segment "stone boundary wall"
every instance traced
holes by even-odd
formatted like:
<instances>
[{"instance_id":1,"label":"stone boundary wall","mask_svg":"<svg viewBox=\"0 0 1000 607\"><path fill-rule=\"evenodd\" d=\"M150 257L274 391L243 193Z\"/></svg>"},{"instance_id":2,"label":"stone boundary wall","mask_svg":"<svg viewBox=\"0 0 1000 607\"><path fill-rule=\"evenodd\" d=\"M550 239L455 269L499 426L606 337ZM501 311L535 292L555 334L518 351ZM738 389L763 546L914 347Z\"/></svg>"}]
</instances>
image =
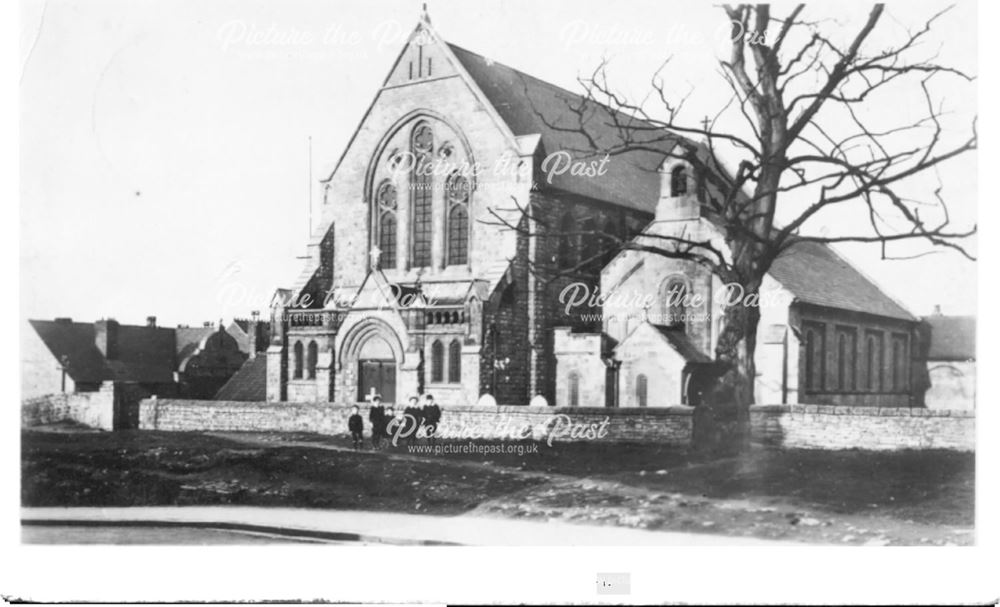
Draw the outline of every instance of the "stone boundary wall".
<instances>
[{"instance_id":1,"label":"stone boundary wall","mask_svg":"<svg viewBox=\"0 0 1000 607\"><path fill-rule=\"evenodd\" d=\"M544 441L552 433L554 441L651 442L665 444L688 445L692 434L692 408L682 406L640 409L577 408L524 406L443 406L440 438L482 439L531 438ZM144 399L139 406L139 428L174 431L257 431L312 432L335 435L346 434L350 406L327 403L293 403ZM362 409L366 437L371 432L366 410Z\"/></svg>"},{"instance_id":2,"label":"stone boundary wall","mask_svg":"<svg viewBox=\"0 0 1000 607\"><path fill-rule=\"evenodd\" d=\"M780 448L889 450L906 449L945 449L973 452L975 445L975 419L972 411L829 406L825 405L759 405L751 408L752 433L755 444ZM690 445L693 427L692 407L633 408L508 406L443 406L440 437L462 439L503 439L525 437L544 441L552 434L554 441L642 442L675 445ZM174 431L244 431L311 432L333 435L346 435L350 406L327 403L200 401L153 398L140 402L139 428ZM370 431L366 409L362 409L366 437Z\"/></svg>"},{"instance_id":3,"label":"stone boundary wall","mask_svg":"<svg viewBox=\"0 0 1000 607\"><path fill-rule=\"evenodd\" d=\"M114 421L114 387L106 382L97 392L63 393L42 396L24 400L21 408L22 428L66 421L70 421L105 430L112 430Z\"/></svg>"},{"instance_id":4,"label":"stone boundary wall","mask_svg":"<svg viewBox=\"0 0 1000 607\"><path fill-rule=\"evenodd\" d=\"M975 417L973 411L891 407L887 408L816 405L760 405L751 407L752 436L755 443L771 447L819 449L844 449L887 450L910 449L945 449L963 451L975 451Z\"/></svg>"}]
</instances>

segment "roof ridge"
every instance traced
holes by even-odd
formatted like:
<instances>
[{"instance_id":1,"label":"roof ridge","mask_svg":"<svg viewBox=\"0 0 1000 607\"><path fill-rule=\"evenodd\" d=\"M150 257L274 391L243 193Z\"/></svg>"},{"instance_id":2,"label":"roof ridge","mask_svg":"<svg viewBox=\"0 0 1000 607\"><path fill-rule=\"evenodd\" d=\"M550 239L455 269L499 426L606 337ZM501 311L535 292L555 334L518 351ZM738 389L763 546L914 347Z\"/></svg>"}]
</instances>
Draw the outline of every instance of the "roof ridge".
<instances>
[{"instance_id":1,"label":"roof ridge","mask_svg":"<svg viewBox=\"0 0 1000 607\"><path fill-rule=\"evenodd\" d=\"M512 71L521 76L528 78L549 88L577 98L589 101L610 112L625 116L666 132L680 139L686 139L681 135L677 134L665 127L654 124L645 119L623 111L615 109L595 99L586 97L582 94L528 73L499 61L494 60L474 51L445 40L446 44L450 47L474 56L487 62L491 66L496 65Z\"/></svg>"}]
</instances>

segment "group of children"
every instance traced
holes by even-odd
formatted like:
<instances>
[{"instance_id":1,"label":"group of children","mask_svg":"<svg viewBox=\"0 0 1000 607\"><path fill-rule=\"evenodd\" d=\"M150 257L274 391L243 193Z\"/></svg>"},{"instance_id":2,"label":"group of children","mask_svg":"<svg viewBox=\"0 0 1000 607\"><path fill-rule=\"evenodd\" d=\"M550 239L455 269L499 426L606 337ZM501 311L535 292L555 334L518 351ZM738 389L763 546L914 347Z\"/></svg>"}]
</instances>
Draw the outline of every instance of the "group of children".
<instances>
[{"instance_id":1,"label":"group of children","mask_svg":"<svg viewBox=\"0 0 1000 607\"><path fill-rule=\"evenodd\" d=\"M422 426L429 442L434 442L433 433L441 420L441 410L430 394L424 394L421 401L421 397L411 396L406 407L396 412L391 405L384 407L379 396L373 397L368 417L371 428L371 441L374 449L382 448L382 440L398 434L412 443L417 437L418 431ZM348 421L348 428L351 434L354 448L361 449L363 445L363 422L358 406L354 405Z\"/></svg>"}]
</instances>

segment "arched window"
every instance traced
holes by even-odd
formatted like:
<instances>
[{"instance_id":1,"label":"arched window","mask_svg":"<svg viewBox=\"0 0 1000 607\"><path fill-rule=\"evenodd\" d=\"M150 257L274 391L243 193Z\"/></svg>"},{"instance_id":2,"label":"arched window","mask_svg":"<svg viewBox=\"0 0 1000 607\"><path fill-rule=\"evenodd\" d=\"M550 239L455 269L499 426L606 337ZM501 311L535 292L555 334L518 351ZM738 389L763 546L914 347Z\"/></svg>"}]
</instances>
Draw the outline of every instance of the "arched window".
<instances>
[{"instance_id":1,"label":"arched window","mask_svg":"<svg viewBox=\"0 0 1000 607\"><path fill-rule=\"evenodd\" d=\"M444 349L443 345L439 340L435 340L432 345L431 350L431 383L439 383L443 382L444 366Z\"/></svg>"},{"instance_id":2,"label":"arched window","mask_svg":"<svg viewBox=\"0 0 1000 607\"><path fill-rule=\"evenodd\" d=\"M558 231L556 235L558 241L557 252L557 264L562 269L568 269L574 267L577 263L573 238L571 235L575 231L574 224L574 219L571 213L567 212L561 218L558 225Z\"/></svg>"},{"instance_id":3,"label":"arched window","mask_svg":"<svg viewBox=\"0 0 1000 607\"><path fill-rule=\"evenodd\" d=\"M448 354L448 383L460 383L461 379L461 345L458 339L454 339L449 345Z\"/></svg>"},{"instance_id":4,"label":"arched window","mask_svg":"<svg viewBox=\"0 0 1000 607\"><path fill-rule=\"evenodd\" d=\"M905 334L893 334L892 339L892 348L891 355L892 367L891 371L892 377L892 389L896 392L905 392L908 388L907 357L906 351L907 339Z\"/></svg>"},{"instance_id":5,"label":"arched window","mask_svg":"<svg viewBox=\"0 0 1000 607\"><path fill-rule=\"evenodd\" d=\"M616 239L620 237L618 225L614 217L607 217L603 223L601 230L602 234L600 243L603 251L600 260L600 265L602 268L610 262L617 252L618 242Z\"/></svg>"},{"instance_id":6,"label":"arched window","mask_svg":"<svg viewBox=\"0 0 1000 607\"><path fill-rule=\"evenodd\" d=\"M432 224L432 191L433 187L432 172L432 160L434 144L433 132L428 124L422 122L414 129L411 142L411 149L414 159L412 172L411 187L412 231L412 266L417 267L431 266Z\"/></svg>"},{"instance_id":7,"label":"arched window","mask_svg":"<svg viewBox=\"0 0 1000 607\"><path fill-rule=\"evenodd\" d=\"M646 374L639 374L636 378L635 394L636 398L636 402L639 407L647 407L648 403L648 382Z\"/></svg>"},{"instance_id":8,"label":"arched window","mask_svg":"<svg viewBox=\"0 0 1000 607\"><path fill-rule=\"evenodd\" d=\"M318 347L315 341L310 341L307 350L306 367L308 379L316 379L316 369L318 357Z\"/></svg>"},{"instance_id":9,"label":"arched window","mask_svg":"<svg viewBox=\"0 0 1000 607\"><path fill-rule=\"evenodd\" d=\"M447 218L447 246L446 265L462 265L467 263L468 257L468 205L471 193L469 180L460 174L455 173L449 179L446 190Z\"/></svg>"},{"instance_id":10,"label":"arched window","mask_svg":"<svg viewBox=\"0 0 1000 607\"><path fill-rule=\"evenodd\" d=\"M866 387L870 391L879 391L881 388L881 382L880 339L873 335L869 335L867 339L866 357L867 379Z\"/></svg>"},{"instance_id":11,"label":"arched window","mask_svg":"<svg viewBox=\"0 0 1000 607\"><path fill-rule=\"evenodd\" d=\"M686 305L688 297L688 292L685 280L678 276L672 276L665 280L661 289L662 307L662 318L655 323L673 327L683 327L685 323L687 314Z\"/></svg>"},{"instance_id":12,"label":"arched window","mask_svg":"<svg viewBox=\"0 0 1000 607\"><path fill-rule=\"evenodd\" d=\"M826 369L824 358L825 346L824 325L817 323L811 323L811 326L804 326L805 372L804 384L806 392L816 392L823 391L825 384L824 378Z\"/></svg>"},{"instance_id":13,"label":"arched window","mask_svg":"<svg viewBox=\"0 0 1000 607\"><path fill-rule=\"evenodd\" d=\"M588 218L581 223L578 229L580 231L579 244L579 253L580 260L586 262L581 269L585 271L595 271L600 269L600 256L602 252L602 239L599 234L599 229L596 223L592 218Z\"/></svg>"},{"instance_id":14,"label":"arched window","mask_svg":"<svg viewBox=\"0 0 1000 607\"><path fill-rule=\"evenodd\" d=\"M578 372L573 371L568 375L569 401L569 405L574 407L579 406L579 389L580 377Z\"/></svg>"},{"instance_id":15,"label":"arched window","mask_svg":"<svg viewBox=\"0 0 1000 607\"><path fill-rule=\"evenodd\" d=\"M671 196L678 196L686 194L688 190L687 168L683 165L676 165L671 172Z\"/></svg>"},{"instance_id":16,"label":"arched window","mask_svg":"<svg viewBox=\"0 0 1000 607\"><path fill-rule=\"evenodd\" d=\"M293 351L293 379L302 379L303 375L303 347L302 343L297 341L294 346Z\"/></svg>"},{"instance_id":17,"label":"arched window","mask_svg":"<svg viewBox=\"0 0 1000 607\"><path fill-rule=\"evenodd\" d=\"M848 363L847 337L844 333L838 336L837 381L838 390L847 390L846 377Z\"/></svg>"},{"instance_id":18,"label":"arched window","mask_svg":"<svg viewBox=\"0 0 1000 607\"><path fill-rule=\"evenodd\" d=\"M396 268L397 210L398 205L396 188L388 181L381 183L376 195L375 215L377 222L377 245L381 252L379 259L381 268Z\"/></svg>"}]
</instances>

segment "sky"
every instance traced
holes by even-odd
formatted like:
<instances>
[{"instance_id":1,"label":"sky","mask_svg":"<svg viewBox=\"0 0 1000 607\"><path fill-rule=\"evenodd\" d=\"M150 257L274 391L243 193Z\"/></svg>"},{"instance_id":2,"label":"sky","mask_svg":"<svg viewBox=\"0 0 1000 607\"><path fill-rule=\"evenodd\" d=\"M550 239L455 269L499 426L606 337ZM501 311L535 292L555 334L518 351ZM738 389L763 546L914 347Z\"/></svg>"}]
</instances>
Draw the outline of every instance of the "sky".
<instances>
[{"instance_id":1,"label":"sky","mask_svg":"<svg viewBox=\"0 0 1000 607\"><path fill-rule=\"evenodd\" d=\"M420 15L420 1L332 2L325 0L260 1L126 0L28 0L21 4L21 318L71 317L85 321L108 317L135 324L154 314L161 325L198 324L265 309L275 288L288 286L296 279L309 237L310 199L318 218L319 180L328 176ZM434 26L444 39L571 90L606 56L614 87L636 99L647 96L651 74L671 56L664 73L669 91L690 92L691 119L716 112L727 88L716 71L723 12L708 2L619 1L431 1L428 8ZM929 314L935 305L952 314L976 313L976 265L956 254L941 252L907 261L880 261L877 246L855 245L838 248L915 314ZM926 46L944 62L976 74L976 4L964 1L942 18ZM976 156L970 155L937 171L954 219L964 225L976 222ZM950 136L960 137L976 113L976 88L972 85L944 90ZM886 39L945 7L932 1L890 5ZM890 121L919 111L922 98L883 97L869 115L874 121ZM849 33L868 7L859 6L832 14L830 34ZM852 218L830 216L828 230L842 230ZM916 189L930 191L935 184L922 181ZM825 14L826 3L809 8Z\"/></svg>"}]
</instances>

